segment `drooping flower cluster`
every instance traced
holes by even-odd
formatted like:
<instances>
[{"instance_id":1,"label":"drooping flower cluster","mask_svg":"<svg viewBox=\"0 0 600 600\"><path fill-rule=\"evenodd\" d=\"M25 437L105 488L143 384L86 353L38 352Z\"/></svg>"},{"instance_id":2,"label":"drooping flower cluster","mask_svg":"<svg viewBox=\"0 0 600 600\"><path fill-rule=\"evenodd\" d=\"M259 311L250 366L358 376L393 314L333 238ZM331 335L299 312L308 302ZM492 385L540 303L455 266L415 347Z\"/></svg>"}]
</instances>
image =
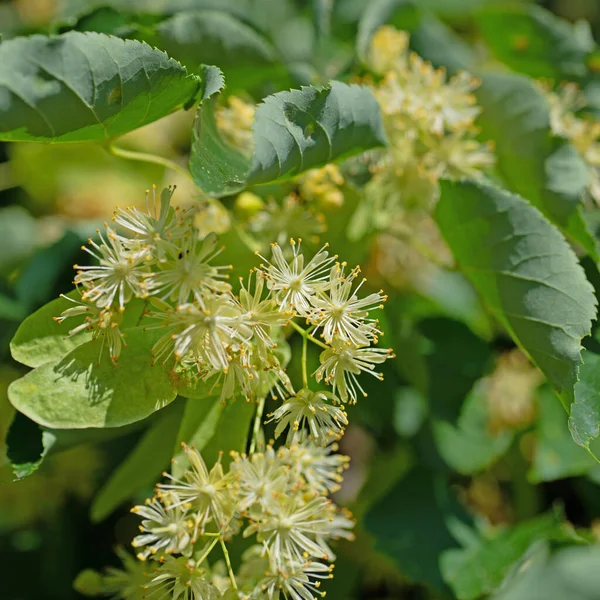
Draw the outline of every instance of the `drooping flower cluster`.
<instances>
[{"instance_id":1,"label":"drooping flower cluster","mask_svg":"<svg viewBox=\"0 0 600 600\"><path fill-rule=\"evenodd\" d=\"M589 115L582 116L578 113L588 105L584 94L575 83L564 83L556 91L552 91L546 86L540 86L547 99L550 111L550 126L553 134L569 140L580 154L587 166L588 176L587 195L594 202L600 206L600 122Z\"/></svg>"},{"instance_id":2,"label":"drooping flower cluster","mask_svg":"<svg viewBox=\"0 0 600 600\"><path fill-rule=\"evenodd\" d=\"M476 141L474 122L480 111L473 93L480 83L464 71L448 79L444 68L437 69L408 49L408 34L389 26L382 26L373 36L368 58L369 66L381 79L373 84L373 90L381 108L390 144L389 148L373 168L374 176L367 188L367 196L372 199L381 218L389 219L390 213L400 217L415 208L429 210L438 197L438 180L443 177L479 177L494 161L490 148Z\"/></svg>"},{"instance_id":3,"label":"drooping flower cluster","mask_svg":"<svg viewBox=\"0 0 600 600\"><path fill-rule=\"evenodd\" d=\"M228 268L212 264L219 253L214 234L202 238L194 226L193 211L180 212L170 206L172 190L165 190L158 205L154 192L149 194L147 212L135 209L117 210L115 224L134 235L126 237L107 225L100 242L89 241L98 265L77 267L76 283L81 297L57 319L85 315L84 324L74 327L72 335L87 329L107 343L115 365L128 331L121 328L133 303L138 303L137 325L149 333L167 329L153 346L154 362L166 365L189 386L212 381L211 392L223 401L236 396L258 401L249 455L231 452L232 462L228 467L221 457L209 469L199 452L184 445L189 467L174 469L158 487L154 498L132 510L142 518L141 533L133 541L139 561L149 561L147 569L125 557L125 570L111 570L106 576L95 574L87 584L82 577L80 588L115 594L125 600L155 599L196 600L231 594L241 598L310 600L320 593L321 580L331 578L335 555L329 544L339 538L352 539L350 514L337 507L328 496L338 489L349 458L335 453L348 421L344 403L354 404L365 392L357 377L364 372L382 378L374 369L392 355L391 350L372 348L382 333L370 311L382 308L386 298L380 290L360 295L365 282L358 267L351 269L329 252L327 244L308 260L301 251L301 241L290 240L289 253L273 242L270 258L254 269L235 295L227 277ZM303 339L302 387L294 391L281 350L287 325L299 332ZM275 423L274 438L285 441L279 448L264 444L260 426L267 394L276 389L280 404L266 419ZM246 553L235 574L226 546L237 535L256 536L256 544ZM331 386L331 390L311 389L306 359L308 342L321 346L320 366L313 375L316 382ZM223 564L208 558L218 543L223 550L227 577L223 577Z\"/></svg>"}]
</instances>

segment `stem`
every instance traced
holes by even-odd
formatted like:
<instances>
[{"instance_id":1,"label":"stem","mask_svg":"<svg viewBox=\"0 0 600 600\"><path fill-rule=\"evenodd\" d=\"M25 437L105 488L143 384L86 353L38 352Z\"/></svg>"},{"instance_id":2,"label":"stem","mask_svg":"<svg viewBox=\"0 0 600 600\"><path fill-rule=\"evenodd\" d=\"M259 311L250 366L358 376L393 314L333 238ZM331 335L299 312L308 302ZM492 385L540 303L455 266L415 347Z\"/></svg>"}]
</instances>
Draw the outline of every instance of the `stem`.
<instances>
[{"instance_id":1,"label":"stem","mask_svg":"<svg viewBox=\"0 0 600 600\"><path fill-rule=\"evenodd\" d=\"M141 313L136 324L136 327L139 327L142 320L145 315L145 312L148 306L149 302L147 299L144 302Z\"/></svg>"},{"instance_id":2,"label":"stem","mask_svg":"<svg viewBox=\"0 0 600 600\"><path fill-rule=\"evenodd\" d=\"M193 180L191 174L188 170L177 163L167 158L152 154L139 152L125 149L120 147L114 146L113 143L109 143L106 147L109 153L120 158L142 162L146 162L159 165L171 170L183 176Z\"/></svg>"},{"instance_id":3,"label":"stem","mask_svg":"<svg viewBox=\"0 0 600 600\"><path fill-rule=\"evenodd\" d=\"M237 591L237 584L232 568L229 555L225 543L222 538L219 538L223 552L228 571L229 575L232 585L233 589Z\"/></svg>"},{"instance_id":4,"label":"stem","mask_svg":"<svg viewBox=\"0 0 600 600\"><path fill-rule=\"evenodd\" d=\"M311 335L305 330L294 322L293 320L288 323L299 333L303 336L303 338L307 339L324 349L330 349L327 345L320 341L315 338Z\"/></svg>"},{"instance_id":5,"label":"stem","mask_svg":"<svg viewBox=\"0 0 600 600\"><path fill-rule=\"evenodd\" d=\"M202 563L208 556L214 547L217 543L219 541L220 537L215 537L207 549L203 554L199 560L197 562L198 565L202 564Z\"/></svg>"},{"instance_id":6,"label":"stem","mask_svg":"<svg viewBox=\"0 0 600 600\"><path fill-rule=\"evenodd\" d=\"M302 359L302 371L303 387L306 388L308 387L307 364L307 349L308 341L307 336L303 336Z\"/></svg>"},{"instance_id":7,"label":"stem","mask_svg":"<svg viewBox=\"0 0 600 600\"><path fill-rule=\"evenodd\" d=\"M257 406L253 429L252 437L249 452L250 456L255 452L256 446L261 424L262 417L264 410L266 400L266 396L263 396L259 401Z\"/></svg>"}]
</instances>

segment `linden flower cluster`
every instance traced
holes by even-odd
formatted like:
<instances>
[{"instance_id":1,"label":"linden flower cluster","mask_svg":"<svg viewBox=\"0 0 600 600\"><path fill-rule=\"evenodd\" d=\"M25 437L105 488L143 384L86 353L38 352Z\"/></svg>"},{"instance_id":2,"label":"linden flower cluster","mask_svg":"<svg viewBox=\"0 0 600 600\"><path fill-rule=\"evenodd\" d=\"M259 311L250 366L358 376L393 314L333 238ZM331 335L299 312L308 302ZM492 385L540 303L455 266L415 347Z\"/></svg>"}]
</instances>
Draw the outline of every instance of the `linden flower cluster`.
<instances>
[{"instance_id":1,"label":"linden flower cluster","mask_svg":"<svg viewBox=\"0 0 600 600\"><path fill-rule=\"evenodd\" d=\"M320 581L331 577L335 557L329 542L341 538L352 539L350 515L333 504L328 495L337 490L349 459L336 453L336 443L348 422L344 403L354 404L365 392L358 379L362 372L381 378L374 368L392 356L391 350L373 348L382 334L370 311L382 308L386 298L381 291L359 296L364 283L358 267L350 269L324 246L308 261L301 251L301 241L290 240L288 254L276 243L271 244L271 257L253 271L235 296L227 279L226 267L211 264L219 252L214 234L201 238L193 224L193 211L181 212L170 206L172 190L163 191L159 205L154 191L149 195L146 213L133 208L116 210L114 222L134 235L125 238L107 225L99 243L91 241L89 251L99 262L94 266L77 266L76 282L81 296L57 320L84 315L84 322L71 331L72 335L86 329L106 342L115 364L128 331L120 331L131 302L147 303L154 308L141 311L137 323L144 330L167 329L153 347L155 361L169 364L175 374L213 381L212 392L220 395L222 402L239 395L258 403L249 454L231 453L232 461L228 468L220 458L209 468L198 451L183 445L189 466L182 470L177 464L145 505L132 509L142 518L141 533L133 541L139 560L124 559L124 570L111 569L104 577L96 573L78 580L82 592L112 594L125 600L149 599L192 600L223 597L309 600L320 594ZM286 325L302 335L302 387L295 391L276 347ZM268 392L277 391L282 400L266 421L275 423L274 437L284 442L279 448L264 444L260 425ZM226 546L236 535L255 536L256 544L245 554L236 575ZM332 389L311 389L307 369L307 343L321 347L320 365L312 376ZM218 543L225 562L207 560ZM307 328L301 327L294 319L305 320Z\"/></svg>"},{"instance_id":2,"label":"linden flower cluster","mask_svg":"<svg viewBox=\"0 0 600 600\"><path fill-rule=\"evenodd\" d=\"M374 199L376 211L389 217L390 213L398 215L414 208L429 210L438 197L438 180L443 177L478 177L495 162L490 148L475 139L476 129L473 123L480 111L473 93L480 83L464 71L448 79L444 68L437 69L408 49L409 35L390 26L382 26L373 37L368 58L370 68L382 78L372 86L381 109L390 147L373 169L374 176L367 188L367 197Z\"/></svg>"},{"instance_id":3,"label":"linden flower cluster","mask_svg":"<svg viewBox=\"0 0 600 600\"><path fill-rule=\"evenodd\" d=\"M555 92L544 86L540 86L547 99L550 110L550 126L553 133L570 141L580 154L585 162L588 170L588 179L587 194L592 201L600 206L600 122L590 116L580 117L576 113L587 106L586 98L577 85L573 83L564 83Z\"/></svg>"}]
</instances>

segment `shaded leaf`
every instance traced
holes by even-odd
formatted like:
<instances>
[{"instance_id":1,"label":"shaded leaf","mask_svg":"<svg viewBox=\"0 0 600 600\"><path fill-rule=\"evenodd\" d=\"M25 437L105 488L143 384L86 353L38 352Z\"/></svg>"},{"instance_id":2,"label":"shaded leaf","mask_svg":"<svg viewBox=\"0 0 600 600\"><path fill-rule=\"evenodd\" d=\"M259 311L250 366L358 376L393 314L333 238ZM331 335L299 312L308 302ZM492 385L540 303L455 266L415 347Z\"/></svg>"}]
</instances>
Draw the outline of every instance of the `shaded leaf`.
<instances>
[{"instance_id":1,"label":"shaded leaf","mask_svg":"<svg viewBox=\"0 0 600 600\"><path fill-rule=\"evenodd\" d=\"M577 27L536 5L528 3L510 6L504 4L486 8L478 13L476 17L480 32L496 57L515 70L536 78L551 78L557 80L575 78L586 74L585 58L592 48L587 40L578 34Z\"/></svg>"},{"instance_id":2,"label":"shaded leaf","mask_svg":"<svg viewBox=\"0 0 600 600\"><path fill-rule=\"evenodd\" d=\"M472 545L464 549L450 549L442 554L440 562L445 581L450 585L459 600L474 600L497 590L506 575L516 561L524 554L531 544L537 541L551 538L560 533L561 524L556 514L548 514L517 525L502 532L490 539L483 539L480 543Z\"/></svg>"},{"instance_id":3,"label":"shaded leaf","mask_svg":"<svg viewBox=\"0 0 600 600\"><path fill-rule=\"evenodd\" d=\"M552 390L548 388L542 388L539 393L538 400L538 417L536 421L535 444L532 467L527 477L533 482L548 481L584 474L596 465L596 461L582 448L577 445L569 432L569 428L566 423L564 411L555 400L555 396ZM577 400L581 386L581 380L575 386L576 401L571 407L570 423L580 414ZM584 375L586 356L590 353L584 349L582 355L584 362L580 369L580 380ZM596 420L596 427L600 420Z\"/></svg>"},{"instance_id":4,"label":"shaded leaf","mask_svg":"<svg viewBox=\"0 0 600 600\"><path fill-rule=\"evenodd\" d=\"M100 141L120 135L156 120L193 101L199 85L198 77L188 75L182 66L163 52L141 42L94 33L69 32L60 36L49 37L40 35L17 38L0 43L0 140L17 141Z\"/></svg>"},{"instance_id":5,"label":"shaded leaf","mask_svg":"<svg viewBox=\"0 0 600 600\"><path fill-rule=\"evenodd\" d=\"M194 131L190 168L197 186L210 196L223 196L237 192L248 186L268 183L292 177L305 170L326 164L383 144L386 140L378 104L368 88L333 81L329 87L321 89L310 87L278 93L266 98L257 108L253 130L254 150L252 157L247 157L224 141L217 128L214 115L214 99L199 106Z\"/></svg>"},{"instance_id":6,"label":"shaded leaf","mask_svg":"<svg viewBox=\"0 0 600 600\"><path fill-rule=\"evenodd\" d=\"M226 72L228 85L242 88L253 85L273 75L278 68L276 51L270 43L261 33L233 14L219 10L206 9L202 10L180 12L158 24L155 28L155 35L147 39L195 72L201 64L214 64Z\"/></svg>"},{"instance_id":7,"label":"shaded leaf","mask_svg":"<svg viewBox=\"0 0 600 600\"><path fill-rule=\"evenodd\" d=\"M118 506L132 497L140 490L145 487L152 486L161 478L161 474L167 467L171 458L173 446L181 423L185 402L176 402L163 411L162 415L146 432L132 451L111 475L96 495L93 501L90 514L92 521L97 522L101 521L110 515Z\"/></svg>"},{"instance_id":8,"label":"shaded leaf","mask_svg":"<svg viewBox=\"0 0 600 600\"><path fill-rule=\"evenodd\" d=\"M581 245L596 261L600 260L600 252L580 213L582 196L588 184L588 169L582 157L568 141L551 136L548 104L542 93L528 78L517 74L486 74L476 94L483 111L478 121L484 137L494 142L499 171L510 189L527 199L563 230L567 236Z\"/></svg>"},{"instance_id":9,"label":"shaded leaf","mask_svg":"<svg viewBox=\"0 0 600 600\"><path fill-rule=\"evenodd\" d=\"M581 339L590 333L592 320L596 314L596 301L593 291L575 255L560 233L534 208L520 197L483 183L443 181L442 192L436 211L437 222L463 273L470 279L489 307L519 345L533 360L554 386L567 410L574 399L574 387L581 358Z\"/></svg>"},{"instance_id":10,"label":"shaded leaf","mask_svg":"<svg viewBox=\"0 0 600 600\"><path fill-rule=\"evenodd\" d=\"M127 345L120 357L118 366L114 366L106 355L98 365L102 339L89 341L75 349L62 358L45 363L11 384L9 388L9 399L17 409L41 425L59 429L72 429L92 427L116 427L139 421L173 401L176 394L169 372L160 365L152 365L151 348L158 334L154 336L140 329L125 329Z\"/></svg>"},{"instance_id":11,"label":"shaded leaf","mask_svg":"<svg viewBox=\"0 0 600 600\"><path fill-rule=\"evenodd\" d=\"M362 14L359 23L356 43L357 53L361 60L365 61L367 57L372 36L381 26L388 23L394 25L400 29L410 31L416 28L420 21L421 17L415 4L410 0L371 0Z\"/></svg>"},{"instance_id":12,"label":"shaded leaf","mask_svg":"<svg viewBox=\"0 0 600 600\"><path fill-rule=\"evenodd\" d=\"M433 420L433 434L440 455L449 466L461 474L471 474L479 472L489 466L507 451L515 435L510 431L505 431L495 434L490 432L488 426L488 408L487 399L481 386L476 386L466 398L462 406L460 415L456 424L440 420ZM562 410L558 404L558 409Z\"/></svg>"},{"instance_id":13,"label":"shaded leaf","mask_svg":"<svg viewBox=\"0 0 600 600\"><path fill-rule=\"evenodd\" d=\"M575 386L575 401L572 405L569 421L569 428L576 443L590 450L590 444L600 436L600 355L586 349L582 353L582 364L579 369L579 380Z\"/></svg>"},{"instance_id":14,"label":"shaded leaf","mask_svg":"<svg viewBox=\"0 0 600 600\"><path fill-rule=\"evenodd\" d=\"M223 452L222 463L227 466L231 460L229 453L232 450L245 453L250 433L252 421L257 404L240 399L236 401L229 401L221 412L215 432L204 447L202 454L209 469ZM206 439L204 432L202 432L202 440ZM218 409L214 408L215 414ZM213 428L211 424L209 431Z\"/></svg>"},{"instance_id":15,"label":"shaded leaf","mask_svg":"<svg viewBox=\"0 0 600 600\"><path fill-rule=\"evenodd\" d=\"M550 557L548 544L538 544L532 548L514 568L499 592L492 596L493 600L565 600L592 600L596 598L600 582L600 572L597 567L600 557L600 549L596 546L567 548Z\"/></svg>"},{"instance_id":16,"label":"shaded leaf","mask_svg":"<svg viewBox=\"0 0 600 600\"><path fill-rule=\"evenodd\" d=\"M55 438L51 432L43 432L39 425L21 413L17 412L14 417L6 436L6 442L7 448L6 455L11 464L16 479L21 479L30 475L38 469L47 453L54 444Z\"/></svg>"},{"instance_id":17,"label":"shaded leaf","mask_svg":"<svg viewBox=\"0 0 600 600\"><path fill-rule=\"evenodd\" d=\"M35 220L24 207L14 205L0 208L0 274L6 275L24 259L28 257L34 250L36 236L36 225Z\"/></svg>"},{"instance_id":18,"label":"shaded leaf","mask_svg":"<svg viewBox=\"0 0 600 600\"><path fill-rule=\"evenodd\" d=\"M428 471L422 468L415 468L381 499L372 506L366 515L364 523L366 528L375 538L375 549L391 557L400 571L412 580L427 583L439 591L445 590L438 563L438 557L444 551L458 546L451 531L458 522L463 524L467 516L451 493L444 475Z\"/></svg>"}]
</instances>

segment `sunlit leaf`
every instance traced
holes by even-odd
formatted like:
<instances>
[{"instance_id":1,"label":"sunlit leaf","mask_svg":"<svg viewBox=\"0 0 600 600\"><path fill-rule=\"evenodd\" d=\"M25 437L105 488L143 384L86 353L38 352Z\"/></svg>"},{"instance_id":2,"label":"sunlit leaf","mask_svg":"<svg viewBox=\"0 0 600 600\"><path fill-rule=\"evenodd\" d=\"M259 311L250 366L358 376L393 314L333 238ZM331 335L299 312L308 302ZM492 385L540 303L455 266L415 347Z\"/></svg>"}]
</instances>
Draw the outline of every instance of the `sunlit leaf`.
<instances>
[{"instance_id":1,"label":"sunlit leaf","mask_svg":"<svg viewBox=\"0 0 600 600\"><path fill-rule=\"evenodd\" d=\"M60 36L41 36L21 37L0 43L0 140L17 141L100 141L120 135L156 120L192 102L199 87L199 77L188 75L182 66L163 52L141 42L94 33L69 32Z\"/></svg>"}]
</instances>

